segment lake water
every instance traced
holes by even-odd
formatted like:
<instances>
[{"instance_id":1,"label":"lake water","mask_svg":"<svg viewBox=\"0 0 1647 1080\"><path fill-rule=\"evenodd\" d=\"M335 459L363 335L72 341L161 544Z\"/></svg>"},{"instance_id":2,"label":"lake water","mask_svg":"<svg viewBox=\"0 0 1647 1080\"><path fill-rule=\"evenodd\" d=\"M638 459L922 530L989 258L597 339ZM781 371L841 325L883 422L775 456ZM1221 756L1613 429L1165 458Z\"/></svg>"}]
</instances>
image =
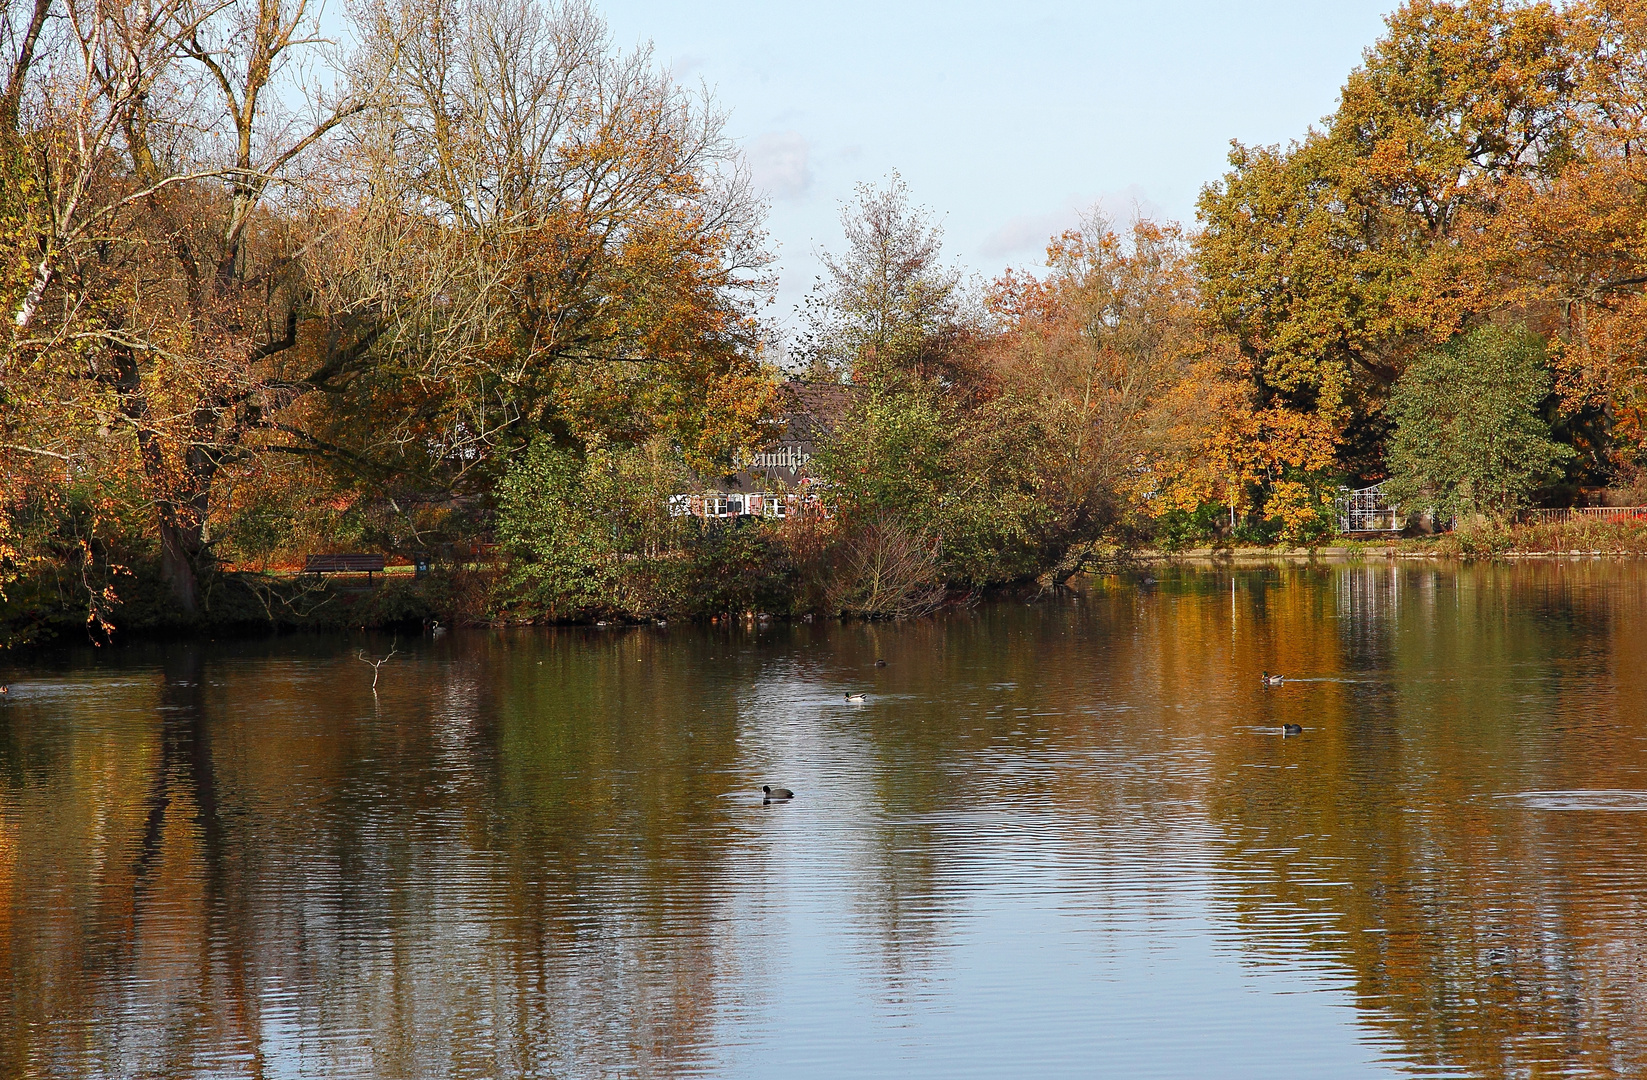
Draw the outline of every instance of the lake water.
<instances>
[{"instance_id":1,"label":"lake water","mask_svg":"<svg viewBox=\"0 0 1647 1080\"><path fill-rule=\"evenodd\" d=\"M1401 564L1100 579L1046 604L999 603L912 624L781 624L456 632L434 640L292 638L87 651L1 670L13 689L0 705L0 1077L1259 1077L1647 1075L1647 563L1573 560L1516 566ZM395 644L375 694L357 650L380 657ZM793 803L762 805L761 783L794 787ZM1287 673L1282 687L1261 688L1263 669Z\"/></svg>"}]
</instances>

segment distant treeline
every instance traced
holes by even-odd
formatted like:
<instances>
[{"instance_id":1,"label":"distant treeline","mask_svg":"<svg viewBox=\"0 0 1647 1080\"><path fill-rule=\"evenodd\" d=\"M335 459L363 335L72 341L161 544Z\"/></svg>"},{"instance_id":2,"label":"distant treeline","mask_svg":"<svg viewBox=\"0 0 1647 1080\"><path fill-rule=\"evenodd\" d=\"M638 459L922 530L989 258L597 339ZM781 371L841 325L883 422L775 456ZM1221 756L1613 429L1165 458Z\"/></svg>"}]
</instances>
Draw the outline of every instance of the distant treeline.
<instances>
[{"instance_id":1,"label":"distant treeline","mask_svg":"<svg viewBox=\"0 0 1647 1080\"><path fill-rule=\"evenodd\" d=\"M1372 482L1465 527L1604 488L1639 502L1647 379L1647 1L1406 3L1345 83L1338 110L1288 147L1233 147L1229 171L1203 191L1196 226L1094 219L1050 241L1045 265L975 285L942 261L939 232L897 179L863 188L842 216L846 233L787 343L760 314L774 283L759 202L713 102L678 87L648 52L620 53L591 8L529 0L368 0L350 9L349 50L327 43L306 0L14 0L5 11L0 97L0 303L8 317L0 383L0 640L14 642L82 622L99 636L127 626L297 618L314 593L265 574L318 551L374 551L432 562L438 587L378 618L581 619L745 612L907 615L983 587L1062 580L1104 553L1143 544L1321 541L1335 528L1334 493ZM769 444L778 381L795 375L853 384L850 410L812 462L834 514L716 524L668 516L665 502Z\"/></svg>"}]
</instances>

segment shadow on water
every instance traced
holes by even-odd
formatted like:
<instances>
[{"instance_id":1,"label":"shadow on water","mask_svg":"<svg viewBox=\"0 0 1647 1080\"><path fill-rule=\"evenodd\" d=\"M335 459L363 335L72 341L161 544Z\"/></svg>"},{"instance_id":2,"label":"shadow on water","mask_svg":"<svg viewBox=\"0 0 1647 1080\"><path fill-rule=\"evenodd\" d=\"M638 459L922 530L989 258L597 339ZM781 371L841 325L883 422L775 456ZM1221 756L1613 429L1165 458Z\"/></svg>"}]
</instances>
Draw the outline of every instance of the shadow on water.
<instances>
[{"instance_id":1,"label":"shadow on water","mask_svg":"<svg viewBox=\"0 0 1647 1080\"><path fill-rule=\"evenodd\" d=\"M1045 606L999 605L903 625L768 625L474 633L401 644L374 694L356 648L383 655L388 644L322 638L129 649L6 676L17 686L0 719L0 1076L747 1076L780 1061L790 1075L1189 1075L1639 1075L1647 1071L1646 987L1647 805L1647 567L1619 562L1519 567L1374 566L1163 573L1147 585L1112 577ZM796 788L794 802L762 805L760 783ZM1287 684L1261 688L1259 670L1286 672Z\"/></svg>"}]
</instances>

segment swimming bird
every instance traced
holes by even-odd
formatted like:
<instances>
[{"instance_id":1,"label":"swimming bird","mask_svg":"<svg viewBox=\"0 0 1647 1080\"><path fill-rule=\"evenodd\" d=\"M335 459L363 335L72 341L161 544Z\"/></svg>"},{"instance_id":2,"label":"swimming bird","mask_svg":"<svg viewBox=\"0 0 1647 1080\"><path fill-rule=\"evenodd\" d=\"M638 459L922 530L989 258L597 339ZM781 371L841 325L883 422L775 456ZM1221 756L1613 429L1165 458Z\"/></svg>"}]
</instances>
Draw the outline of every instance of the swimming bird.
<instances>
[{"instance_id":1,"label":"swimming bird","mask_svg":"<svg viewBox=\"0 0 1647 1080\"><path fill-rule=\"evenodd\" d=\"M1261 676L1261 683L1265 686L1280 686L1284 681L1284 676L1280 674L1272 675L1265 670Z\"/></svg>"},{"instance_id":2,"label":"swimming bird","mask_svg":"<svg viewBox=\"0 0 1647 1080\"><path fill-rule=\"evenodd\" d=\"M9 685L0 684L0 696L9 695Z\"/></svg>"},{"instance_id":3,"label":"swimming bird","mask_svg":"<svg viewBox=\"0 0 1647 1080\"><path fill-rule=\"evenodd\" d=\"M764 801L781 800L788 800L794 798L794 792L789 789L780 787L774 788L768 785L763 785Z\"/></svg>"},{"instance_id":4,"label":"swimming bird","mask_svg":"<svg viewBox=\"0 0 1647 1080\"><path fill-rule=\"evenodd\" d=\"M1283 736L1301 734L1303 731L1303 727L1295 723L1286 723L1282 725Z\"/></svg>"},{"instance_id":5,"label":"swimming bird","mask_svg":"<svg viewBox=\"0 0 1647 1080\"><path fill-rule=\"evenodd\" d=\"M866 695L863 693L854 693L848 692L843 695L847 703L861 703L866 701Z\"/></svg>"},{"instance_id":6,"label":"swimming bird","mask_svg":"<svg viewBox=\"0 0 1647 1080\"><path fill-rule=\"evenodd\" d=\"M887 662L883 659L876 659L873 666L879 667L883 667L887 666Z\"/></svg>"},{"instance_id":7,"label":"swimming bird","mask_svg":"<svg viewBox=\"0 0 1647 1080\"><path fill-rule=\"evenodd\" d=\"M447 632L447 628L443 626L436 620L432 620L430 630L431 637L437 637L443 635Z\"/></svg>"}]
</instances>

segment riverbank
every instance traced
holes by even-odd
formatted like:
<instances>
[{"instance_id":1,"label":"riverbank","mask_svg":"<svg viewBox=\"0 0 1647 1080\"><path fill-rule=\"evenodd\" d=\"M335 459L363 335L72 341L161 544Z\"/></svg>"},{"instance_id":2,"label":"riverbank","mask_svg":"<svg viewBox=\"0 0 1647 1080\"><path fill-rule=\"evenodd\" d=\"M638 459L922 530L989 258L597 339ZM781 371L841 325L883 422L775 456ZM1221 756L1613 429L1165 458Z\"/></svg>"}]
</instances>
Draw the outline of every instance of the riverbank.
<instances>
[{"instance_id":1,"label":"riverbank","mask_svg":"<svg viewBox=\"0 0 1647 1080\"><path fill-rule=\"evenodd\" d=\"M1483 521L1445 534L1388 538L1344 540L1303 548L1281 546L1207 546L1170 550L1155 548L1140 549L1130 556L1138 562L1179 562L1214 564L1317 561L1348 562L1381 559L1432 559L1451 560L1580 557L1631 557L1647 555L1647 521L1636 519L1607 520L1581 519L1560 522L1526 522L1505 524Z\"/></svg>"},{"instance_id":2,"label":"riverbank","mask_svg":"<svg viewBox=\"0 0 1647 1080\"><path fill-rule=\"evenodd\" d=\"M103 645L158 638L205 638L264 635L272 633L372 630L396 631L419 630L433 623L485 622L490 575L461 568L423 575L365 576L230 572L204 579L198 611L181 611L157 573L135 571L86 602L84 593L77 595L72 583L50 572L13 582L0 598L0 651L90 643Z\"/></svg>"},{"instance_id":3,"label":"riverbank","mask_svg":"<svg viewBox=\"0 0 1647 1080\"><path fill-rule=\"evenodd\" d=\"M612 614L562 620L513 606L499 567L455 566L416 576L410 571L375 576L236 571L217 574L203 591L201 610L191 615L177 609L154 567L136 566L95 606L71 602L76 584L65 575L45 573L29 581L13 581L0 602L0 647L15 649L90 641L104 644L150 637L252 636L269 633L420 629L437 621L450 625L504 626L556 622L651 621L651 617ZM1343 540L1302 548L1280 546L1114 547L1087 560L1084 573L1126 572L1155 566L1250 567L1362 562L1628 558L1647 555L1647 522L1632 520L1505 524L1481 523L1436 536ZM789 607L763 604L752 596L699 597L666 617L690 622L764 617L810 619L833 614L809 604L797 590ZM946 607L996 595L1047 596L1053 577L970 590L951 590Z\"/></svg>"}]
</instances>

